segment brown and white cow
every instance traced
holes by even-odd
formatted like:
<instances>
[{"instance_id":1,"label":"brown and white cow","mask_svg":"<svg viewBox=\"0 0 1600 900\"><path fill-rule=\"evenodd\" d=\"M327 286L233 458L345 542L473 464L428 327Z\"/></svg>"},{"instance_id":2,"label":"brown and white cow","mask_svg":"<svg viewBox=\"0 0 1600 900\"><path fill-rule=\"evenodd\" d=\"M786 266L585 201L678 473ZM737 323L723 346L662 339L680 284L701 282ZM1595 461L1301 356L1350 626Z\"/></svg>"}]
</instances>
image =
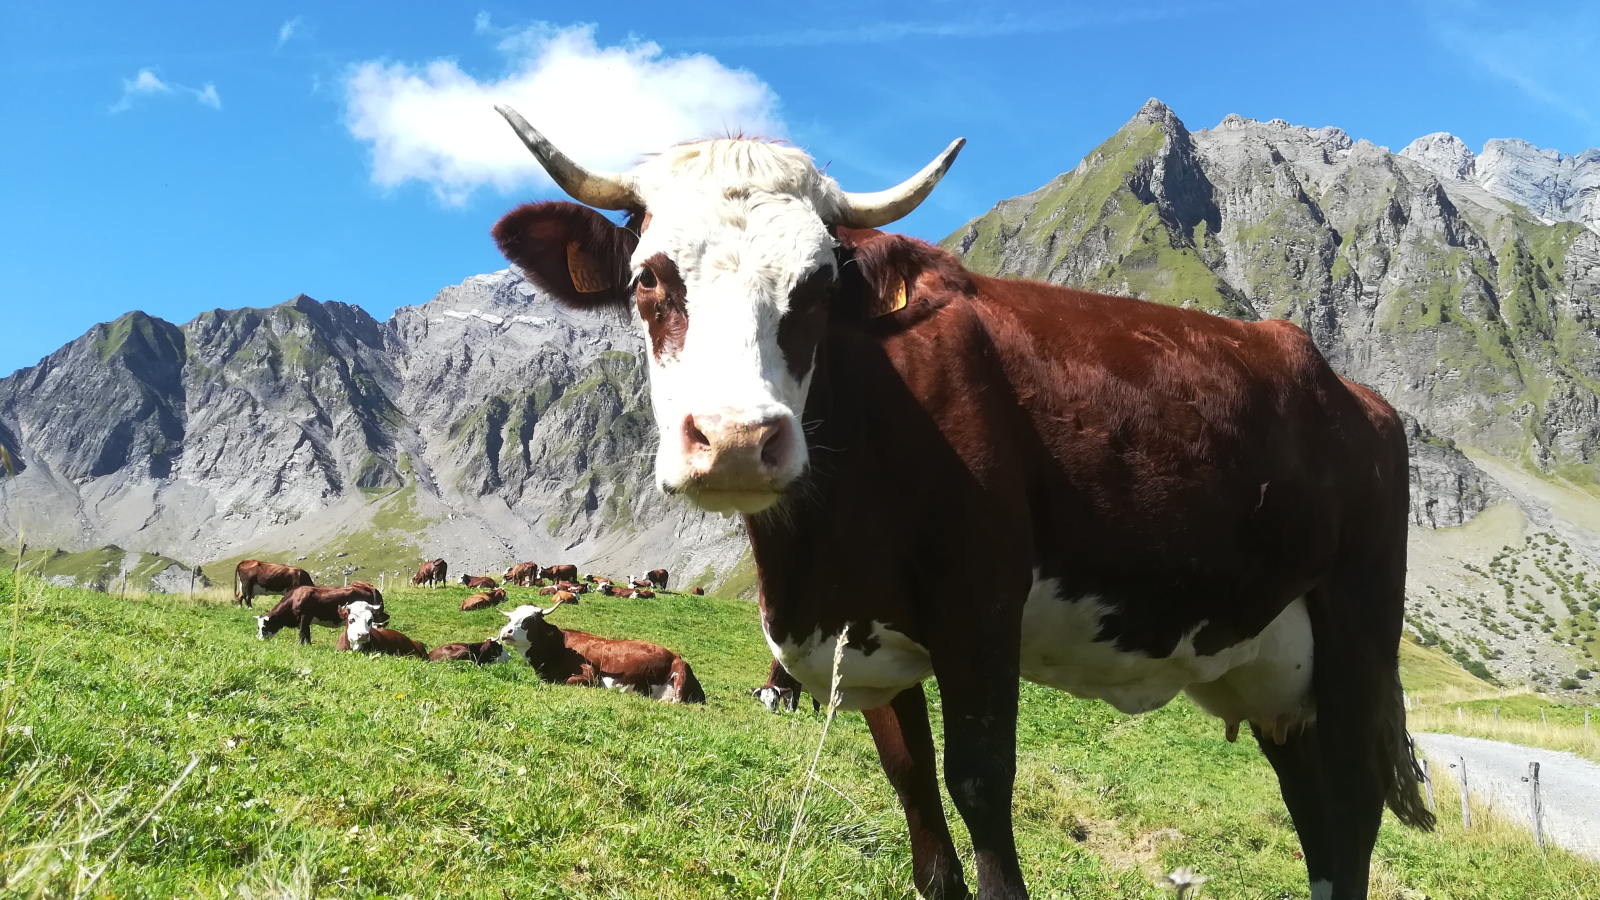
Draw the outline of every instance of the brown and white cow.
<instances>
[{"instance_id":1,"label":"brown and white cow","mask_svg":"<svg viewBox=\"0 0 1600 900\"><path fill-rule=\"evenodd\" d=\"M485 590L493 590L499 587L499 583L492 578L485 576L480 576L462 575L460 578L460 584L476 589Z\"/></svg>"},{"instance_id":2,"label":"brown and white cow","mask_svg":"<svg viewBox=\"0 0 1600 900\"><path fill-rule=\"evenodd\" d=\"M506 570L503 576L503 582L507 584L525 587L531 586L533 581L538 578L539 566L533 562L522 562L514 564Z\"/></svg>"},{"instance_id":3,"label":"brown and white cow","mask_svg":"<svg viewBox=\"0 0 1600 900\"><path fill-rule=\"evenodd\" d=\"M508 598L504 589L496 588L475 593L464 600L459 608L463 611L474 611L491 607L504 602Z\"/></svg>"},{"instance_id":4,"label":"brown and white cow","mask_svg":"<svg viewBox=\"0 0 1600 900\"><path fill-rule=\"evenodd\" d=\"M769 670L769 676L765 684L751 690L751 695L765 706L770 712L779 713L786 709L791 712L798 711L800 696L803 689L803 685L787 671L778 660L774 659ZM820 700L812 693L813 712L820 712L821 708Z\"/></svg>"},{"instance_id":5,"label":"brown and white cow","mask_svg":"<svg viewBox=\"0 0 1600 900\"><path fill-rule=\"evenodd\" d=\"M527 604L505 614L509 620L498 636L502 643L521 652L543 681L562 684L595 686L640 694L665 702L706 703L705 694L688 663L681 656L661 646L644 641L607 639L583 632L560 629L544 619L562 604L558 602L548 610Z\"/></svg>"},{"instance_id":6,"label":"brown and white cow","mask_svg":"<svg viewBox=\"0 0 1600 900\"><path fill-rule=\"evenodd\" d=\"M573 582L578 581L578 571L576 566L571 564L560 564L555 566L541 567L538 577L556 582L562 581Z\"/></svg>"},{"instance_id":7,"label":"brown and white cow","mask_svg":"<svg viewBox=\"0 0 1600 900\"><path fill-rule=\"evenodd\" d=\"M314 585L311 574L302 568L251 559L238 563L235 573L236 605L253 608L252 597L257 594L284 594L297 587Z\"/></svg>"},{"instance_id":8,"label":"brown and white cow","mask_svg":"<svg viewBox=\"0 0 1600 900\"><path fill-rule=\"evenodd\" d=\"M341 630L336 641L336 651L346 651L372 654L408 657L429 658L425 645L397 631L380 627L375 623L375 617L382 610L364 601L357 601L349 604L345 609L345 628Z\"/></svg>"},{"instance_id":9,"label":"brown and white cow","mask_svg":"<svg viewBox=\"0 0 1600 900\"><path fill-rule=\"evenodd\" d=\"M661 568L658 568L647 571L646 577L652 587L662 590L666 589L669 578L668 570Z\"/></svg>"},{"instance_id":10,"label":"brown and white cow","mask_svg":"<svg viewBox=\"0 0 1600 900\"><path fill-rule=\"evenodd\" d=\"M419 568L413 578L412 583L416 585L426 585L430 587L437 587L447 584L448 563L442 558L423 563Z\"/></svg>"},{"instance_id":11,"label":"brown and white cow","mask_svg":"<svg viewBox=\"0 0 1600 900\"><path fill-rule=\"evenodd\" d=\"M592 173L564 156L511 109L500 109L540 163L577 201L521 205L494 226L501 251L546 292L568 307L631 312L643 333L657 427L656 482L706 510L743 513L759 576L763 630L776 657L804 683L828 683L836 640L847 633L839 686L844 708L864 710L887 774L908 814L915 886L925 897L967 897L966 880L946 823L922 681L937 677L943 706L945 782L972 838L981 897L1027 896L1011 825L1019 678L1104 700L1128 713L1156 709L1184 690L1231 727L1247 720L1279 777L1317 900L1365 897L1372 850L1385 803L1406 823L1427 828L1396 666L1404 598L1409 460L1399 418L1380 396L1335 374L1305 332L1285 321L1245 322L1120 297L975 275L937 247L872 230L906 215L931 191L962 145L958 141L904 185L874 194L847 194L798 148L742 139L673 146L623 175ZM935 575L956 559L987 575L981 593ZM620 226L589 207L626 211Z\"/></svg>"},{"instance_id":12,"label":"brown and white cow","mask_svg":"<svg viewBox=\"0 0 1600 900\"><path fill-rule=\"evenodd\" d=\"M292 589L267 615L257 617L259 640L268 640L283 628L294 627L298 629L301 644L311 644L311 625L340 629L346 625L345 608L356 602L366 603L373 611L373 624L384 625L389 617L383 606L383 597L378 589L365 582L354 582L348 586L305 586Z\"/></svg>"},{"instance_id":13,"label":"brown and white cow","mask_svg":"<svg viewBox=\"0 0 1600 900\"><path fill-rule=\"evenodd\" d=\"M497 639L490 638L478 643L449 643L438 646L428 654L429 661L470 661L480 666L508 662L512 659Z\"/></svg>"}]
</instances>

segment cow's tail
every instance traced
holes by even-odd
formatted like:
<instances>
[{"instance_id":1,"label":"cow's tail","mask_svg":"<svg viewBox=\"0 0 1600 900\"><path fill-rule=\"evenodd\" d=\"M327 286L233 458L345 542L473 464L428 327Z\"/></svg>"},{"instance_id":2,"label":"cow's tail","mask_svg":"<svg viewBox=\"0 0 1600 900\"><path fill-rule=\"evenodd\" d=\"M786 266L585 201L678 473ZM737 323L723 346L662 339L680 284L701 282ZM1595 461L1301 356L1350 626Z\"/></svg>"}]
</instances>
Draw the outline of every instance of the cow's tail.
<instances>
[{"instance_id":1,"label":"cow's tail","mask_svg":"<svg viewBox=\"0 0 1600 900\"><path fill-rule=\"evenodd\" d=\"M1401 822L1418 829L1433 830L1436 820L1434 814L1427 809L1421 794L1422 771L1416 758L1413 740L1408 733L1403 691L1397 666L1383 692L1380 713L1380 757L1376 761L1386 789L1385 801L1389 808Z\"/></svg>"},{"instance_id":2,"label":"cow's tail","mask_svg":"<svg viewBox=\"0 0 1600 900\"><path fill-rule=\"evenodd\" d=\"M235 602L237 606L244 606L245 602L243 592L242 580L237 567L234 574Z\"/></svg>"},{"instance_id":3,"label":"cow's tail","mask_svg":"<svg viewBox=\"0 0 1600 900\"><path fill-rule=\"evenodd\" d=\"M673 663L671 673L674 695L676 702L706 704L706 695L688 663L681 657L676 657Z\"/></svg>"}]
</instances>

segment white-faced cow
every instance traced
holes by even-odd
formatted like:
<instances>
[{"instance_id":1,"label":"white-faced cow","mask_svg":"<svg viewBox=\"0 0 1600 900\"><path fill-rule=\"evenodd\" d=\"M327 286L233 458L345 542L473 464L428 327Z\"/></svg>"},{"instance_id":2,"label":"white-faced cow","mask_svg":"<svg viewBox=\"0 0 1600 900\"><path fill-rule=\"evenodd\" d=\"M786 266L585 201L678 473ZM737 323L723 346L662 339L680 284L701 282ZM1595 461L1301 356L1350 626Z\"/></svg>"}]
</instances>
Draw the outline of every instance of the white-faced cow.
<instances>
[{"instance_id":1,"label":"white-faced cow","mask_svg":"<svg viewBox=\"0 0 1600 900\"><path fill-rule=\"evenodd\" d=\"M344 610L346 627L339 632L335 650L380 655L389 655L427 659L429 655L425 645L395 630L379 627L374 620L383 610L364 601L357 601L349 604Z\"/></svg>"},{"instance_id":2,"label":"white-faced cow","mask_svg":"<svg viewBox=\"0 0 1600 900\"><path fill-rule=\"evenodd\" d=\"M586 632L559 629L544 618L563 603L561 594L549 610L527 604L505 613L509 621L499 634L500 643L521 652L543 681L560 684L593 686L640 694L665 702L705 704L707 698L691 667L681 656L657 644L635 640L606 639Z\"/></svg>"},{"instance_id":3,"label":"white-faced cow","mask_svg":"<svg viewBox=\"0 0 1600 900\"><path fill-rule=\"evenodd\" d=\"M253 609L253 596L260 594L275 594L282 595L297 587L314 585L313 577L305 569L252 559L239 562L235 570L236 605Z\"/></svg>"},{"instance_id":4,"label":"white-faced cow","mask_svg":"<svg viewBox=\"0 0 1600 900\"><path fill-rule=\"evenodd\" d=\"M749 140L714 140L671 147L625 174L594 174L573 163L510 109L501 109L537 159L575 200L519 206L494 227L497 245L540 288L571 308L631 310L643 333L657 428L656 478L661 488L709 510L743 513L758 570L763 628L776 658L804 684L829 684L836 639L849 629L839 681L843 707L864 710L887 774L908 814L916 889L929 898L969 895L938 795L935 747L920 683L938 678L945 726L945 783L972 836L981 898L1026 897L1011 824L1019 677L1136 712L1157 709L1183 690L1232 729L1246 721L1279 777L1318 900L1365 897L1372 848L1385 802L1407 824L1431 827L1404 718L1397 663L1406 561L1408 455L1398 416L1378 395L1335 374L1303 330L1283 321L1243 322L1141 301L968 273L952 255L918 241L870 230L906 215L930 192L962 146L959 140L908 182L877 194L848 194L797 148ZM957 558L986 574L981 592L938 575ZM589 207L626 212L620 226Z\"/></svg>"}]
</instances>

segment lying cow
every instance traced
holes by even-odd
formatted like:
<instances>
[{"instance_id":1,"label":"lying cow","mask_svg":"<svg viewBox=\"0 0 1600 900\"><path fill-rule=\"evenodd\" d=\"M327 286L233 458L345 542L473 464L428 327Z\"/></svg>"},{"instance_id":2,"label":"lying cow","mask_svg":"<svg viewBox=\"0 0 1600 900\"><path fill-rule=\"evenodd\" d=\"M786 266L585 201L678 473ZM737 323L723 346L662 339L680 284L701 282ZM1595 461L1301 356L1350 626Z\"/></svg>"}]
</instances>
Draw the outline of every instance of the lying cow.
<instances>
[{"instance_id":1,"label":"lying cow","mask_svg":"<svg viewBox=\"0 0 1600 900\"><path fill-rule=\"evenodd\" d=\"M637 579L630 579L629 583L633 588L644 589L648 589L652 587L652 582L646 578L639 578Z\"/></svg>"},{"instance_id":2,"label":"lying cow","mask_svg":"<svg viewBox=\"0 0 1600 900\"><path fill-rule=\"evenodd\" d=\"M639 588L632 591L632 597L639 599L651 599L656 596L655 592L652 590L644 588Z\"/></svg>"},{"instance_id":3,"label":"lying cow","mask_svg":"<svg viewBox=\"0 0 1600 900\"><path fill-rule=\"evenodd\" d=\"M557 583L556 587L560 590L576 594L586 593L589 589L588 585L581 581L576 583L566 581L562 581Z\"/></svg>"},{"instance_id":4,"label":"lying cow","mask_svg":"<svg viewBox=\"0 0 1600 900\"><path fill-rule=\"evenodd\" d=\"M496 588L491 590L484 591L471 595L463 601L460 607L461 611L475 611L497 605L505 601L508 597L503 589Z\"/></svg>"},{"instance_id":5,"label":"lying cow","mask_svg":"<svg viewBox=\"0 0 1600 900\"><path fill-rule=\"evenodd\" d=\"M533 562L523 562L514 564L503 573L503 582L507 584L525 587L531 586L532 582L539 576L539 566Z\"/></svg>"},{"instance_id":6,"label":"lying cow","mask_svg":"<svg viewBox=\"0 0 1600 900\"><path fill-rule=\"evenodd\" d=\"M666 702L705 703L705 694L685 659L660 645L641 641L607 639L583 632L560 629L545 620L560 604L547 609L525 604L506 614L509 623L501 630L499 639L505 645L520 651L542 680L551 683L594 686L634 692Z\"/></svg>"},{"instance_id":7,"label":"lying cow","mask_svg":"<svg viewBox=\"0 0 1600 900\"><path fill-rule=\"evenodd\" d=\"M566 564L540 568L539 577L556 582L563 581L574 582L578 580L578 571L576 565Z\"/></svg>"},{"instance_id":8,"label":"lying cow","mask_svg":"<svg viewBox=\"0 0 1600 900\"><path fill-rule=\"evenodd\" d=\"M381 609L363 601L349 603L346 609L346 627L339 633L335 650L373 654L429 658L427 649L421 642L411 639L398 631L375 626L375 620Z\"/></svg>"},{"instance_id":9,"label":"lying cow","mask_svg":"<svg viewBox=\"0 0 1600 900\"><path fill-rule=\"evenodd\" d=\"M500 642L491 637L479 643L452 643L441 645L428 654L429 661L470 661L480 666L508 662L512 659Z\"/></svg>"},{"instance_id":10,"label":"lying cow","mask_svg":"<svg viewBox=\"0 0 1600 900\"><path fill-rule=\"evenodd\" d=\"M690 594L694 596L705 596L706 592L704 586L697 586L691 589Z\"/></svg>"},{"instance_id":11,"label":"lying cow","mask_svg":"<svg viewBox=\"0 0 1600 900\"><path fill-rule=\"evenodd\" d=\"M478 576L462 575L460 578L460 584L476 589L485 590L492 590L498 588L499 584L494 579L484 576Z\"/></svg>"},{"instance_id":12,"label":"lying cow","mask_svg":"<svg viewBox=\"0 0 1600 900\"><path fill-rule=\"evenodd\" d=\"M663 590L667 587L669 575L668 570L661 568L657 568L648 571L646 577L650 583L648 586Z\"/></svg>"},{"instance_id":13,"label":"lying cow","mask_svg":"<svg viewBox=\"0 0 1600 900\"><path fill-rule=\"evenodd\" d=\"M767 682L761 687L752 689L750 694L765 705L770 712L797 711L800 697L803 687L775 658L771 665ZM822 706L813 692L812 699L814 712L819 712Z\"/></svg>"},{"instance_id":14,"label":"lying cow","mask_svg":"<svg viewBox=\"0 0 1600 900\"><path fill-rule=\"evenodd\" d=\"M250 559L239 563L235 571L235 604L253 609L252 597L257 594L284 594L297 587L312 586L314 582L310 573L300 568L258 560Z\"/></svg>"},{"instance_id":15,"label":"lying cow","mask_svg":"<svg viewBox=\"0 0 1600 900\"><path fill-rule=\"evenodd\" d=\"M268 640L285 627L298 627L301 645L311 644L311 625L336 628L346 625L345 608L358 601L368 604L374 611L374 623L380 625L388 622L388 614L384 611L382 594L378 589L365 582L355 582L346 587L332 586L304 586L293 589L265 616L258 616L258 640Z\"/></svg>"},{"instance_id":16,"label":"lying cow","mask_svg":"<svg viewBox=\"0 0 1600 900\"><path fill-rule=\"evenodd\" d=\"M442 586L447 583L447 576L448 566L445 560L441 558L422 564L417 571L412 580L413 585L426 585L430 587Z\"/></svg>"}]
</instances>

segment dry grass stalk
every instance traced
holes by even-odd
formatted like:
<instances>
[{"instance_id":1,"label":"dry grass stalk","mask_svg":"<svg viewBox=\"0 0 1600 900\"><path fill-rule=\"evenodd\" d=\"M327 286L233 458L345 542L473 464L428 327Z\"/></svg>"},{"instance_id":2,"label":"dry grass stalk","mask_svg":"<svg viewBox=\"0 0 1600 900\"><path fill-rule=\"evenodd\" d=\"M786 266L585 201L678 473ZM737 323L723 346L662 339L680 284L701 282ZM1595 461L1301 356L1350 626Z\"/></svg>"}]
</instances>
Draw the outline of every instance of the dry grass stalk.
<instances>
[{"instance_id":1,"label":"dry grass stalk","mask_svg":"<svg viewBox=\"0 0 1600 900\"><path fill-rule=\"evenodd\" d=\"M806 776L797 810L773 892L773 900L778 900L791 854L804 820L805 807L813 781L817 779L816 770L831 724L835 717L840 699L839 688L842 658L848 637L847 625L840 633L834 653L828 705L824 725L810 766Z\"/></svg>"}]
</instances>

